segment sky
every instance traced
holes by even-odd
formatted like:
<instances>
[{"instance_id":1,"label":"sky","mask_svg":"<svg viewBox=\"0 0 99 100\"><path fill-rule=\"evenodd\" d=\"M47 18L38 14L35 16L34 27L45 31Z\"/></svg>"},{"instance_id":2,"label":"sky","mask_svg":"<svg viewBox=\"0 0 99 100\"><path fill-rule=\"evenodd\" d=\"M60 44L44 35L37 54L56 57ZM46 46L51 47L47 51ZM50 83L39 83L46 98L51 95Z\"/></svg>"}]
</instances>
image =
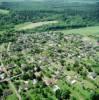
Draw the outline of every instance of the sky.
<instances>
[{"instance_id":1,"label":"sky","mask_svg":"<svg viewBox=\"0 0 99 100\"><path fill-rule=\"evenodd\" d=\"M63 1L74 2L87 3L92 3L99 2L99 0L49 0L52 1ZM29 0L31 1L49 1L47 0ZM24 0L27 1L28 1L28 0Z\"/></svg>"},{"instance_id":2,"label":"sky","mask_svg":"<svg viewBox=\"0 0 99 100\"><path fill-rule=\"evenodd\" d=\"M97 1L98 3L99 1L99 0L49 0L52 1L62 1L75 2L87 3L90 2L88 3L93 3ZM49 1L47 0L0 0L1 1L10 1L8 2L17 1Z\"/></svg>"}]
</instances>

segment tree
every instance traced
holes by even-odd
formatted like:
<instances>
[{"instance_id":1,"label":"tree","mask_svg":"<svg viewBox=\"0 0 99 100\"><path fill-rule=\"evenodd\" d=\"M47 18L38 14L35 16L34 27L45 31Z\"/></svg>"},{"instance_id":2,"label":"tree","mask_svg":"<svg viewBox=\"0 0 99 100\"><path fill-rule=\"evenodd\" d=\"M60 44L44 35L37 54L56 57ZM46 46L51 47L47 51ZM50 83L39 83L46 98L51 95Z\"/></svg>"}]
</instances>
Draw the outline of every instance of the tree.
<instances>
[{"instance_id":1,"label":"tree","mask_svg":"<svg viewBox=\"0 0 99 100\"><path fill-rule=\"evenodd\" d=\"M92 92L91 99L92 100L99 100L99 90L96 90L93 94Z\"/></svg>"},{"instance_id":2,"label":"tree","mask_svg":"<svg viewBox=\"0 0 99 100\"><path fill-rule=\"evenodd\" d=\"M2 95L3 89L1 85L0 86L0 98Z\"/></svg>"},{"instance_id":3,"label":"tree","mask_svg":"<svg viewBox=\"0 0 99 100\"><path fill-rule=\"evenodd\" d=\"M59 100L65 100L70 98L70 91L68 90L57 90L56 92L56 96L58 99Z\"/></svg>"}]
</instances>

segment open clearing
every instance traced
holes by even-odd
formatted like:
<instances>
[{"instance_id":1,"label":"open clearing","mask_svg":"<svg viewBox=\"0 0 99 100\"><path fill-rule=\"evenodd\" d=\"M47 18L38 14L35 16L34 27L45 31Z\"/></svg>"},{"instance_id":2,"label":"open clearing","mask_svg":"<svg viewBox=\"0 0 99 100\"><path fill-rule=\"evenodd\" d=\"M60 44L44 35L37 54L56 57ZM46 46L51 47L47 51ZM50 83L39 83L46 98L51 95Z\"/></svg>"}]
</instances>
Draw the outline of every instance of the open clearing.
<instances>
[{"instance_id":1,"label":"open clearing","mask_svg":"<svg viewBox=\"0 0 99 100\"><path fill-rule=\"evenodd\" d=\"M76 29L71 29L59 30L58 31L62 32L66 34L71 34L69 33L77 34L90 35L94 34L95 35L99 35L99 26L90 26L88 27ZM41 26L46 25L57 23L59 22L57 21L45 21L43 22L38 22L34 23L30 22L26 22L15 26L15 30L20 31L21 30L34 29ZM56 31L57 31L57 30L56 30Z\"/></svg>"},{"instance_id":2,"label":"open clearing","mask_svg":"<svg viewBox=\"0 0 99 100\"><path fill-rule=\"evenodd\" d=\"M4 9L0 9L0 14L8 14L9 12L9 11Z\"/></svg>"},{"instance_id":3,"label":"open clearing","mask_svg":"<svg viewBox=\"0 0 99 100\"><path fill-rule=\"evenodd\" d=\"M0 35L1 34L5 31L0 31Z\"/></svg>"},{"instance_id":4,"label":"open clearing","mask_svg":"<svg viewBox=\"0 0 99 100\"><path fill-rule=\"evenodd\" d=\"M90 27L82 28L76 29L64 30L61 31L64 33L68 34L72 33L77 34L90 35L94 34L95 35L99 35L99 26L94 26Z\"/></svg>"},{"instance_id":5,"label":"open clearing","mask_svg":"<svg viewBox=\"0 0 99 100\"><path fill-rule=\"evenodd\" d=\"M19 31L22 30L33 29L37 27L41 27L40 26L49 24L58 23L58 21L46 21L42 22L38 22L36 23L28 22L21 24L15 26L15 29Z\"/></svg>"}]
</instances>

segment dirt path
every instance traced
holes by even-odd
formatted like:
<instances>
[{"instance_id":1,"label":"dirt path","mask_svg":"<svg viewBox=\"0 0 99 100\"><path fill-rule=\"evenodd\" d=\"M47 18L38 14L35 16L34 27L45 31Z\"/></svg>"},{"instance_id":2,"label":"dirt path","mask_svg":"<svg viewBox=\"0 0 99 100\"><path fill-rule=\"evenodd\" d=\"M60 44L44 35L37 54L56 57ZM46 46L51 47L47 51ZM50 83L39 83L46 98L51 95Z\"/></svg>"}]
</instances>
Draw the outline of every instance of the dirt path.
<instances>
[{"instance_id":1,"label":"dirt path","mask_svg":"<svg viewBox=\"0 0 99 100\"><path fill-rule=\"evenodd\" d=\"M8 80L8 82L12 91L15 93L19 100L22 100L20 95L17 91L17 90L14 85L12 81L10 80ZM10 76L7 70L6 71L6 67L4 67L4 71L7 75L7 77L11 77Z\"/></svg>"},{"instance_id":2,"label":"dirt path","mask_svg":"<svg viewBox=\"0 0 99 100\"><path fill-rule=\"evenodd\" d=\"M7 80L10 86L11 90L15 93L18 98L18 100L22 100L20 95L17 90L15 86L11 80L10 78L9 80ZM4 68L5 69L3 69L5 74L6 74L9 79L10 77L10 76L7 70L7 66L5 66L2 64ZM9 53L11 43L9 43L7 48L7 52L10 56L10 51Z\"/></svg>"}]
</instances>

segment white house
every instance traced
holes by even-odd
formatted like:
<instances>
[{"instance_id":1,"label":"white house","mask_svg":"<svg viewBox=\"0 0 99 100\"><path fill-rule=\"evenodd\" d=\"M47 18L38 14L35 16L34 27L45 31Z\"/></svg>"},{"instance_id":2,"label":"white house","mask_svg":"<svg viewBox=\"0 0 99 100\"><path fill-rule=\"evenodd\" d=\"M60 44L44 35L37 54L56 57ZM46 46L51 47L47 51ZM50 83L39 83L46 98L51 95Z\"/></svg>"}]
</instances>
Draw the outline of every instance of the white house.
<instances>
[{"instance_id":1,"label":"white house","mask_svg":"<svg viewBox=\"0 0 99 100\"><path fill-rule=\"evenodd\" d=\"M55 92L60 89L58 85L54 85L53 88L54 93Z\"/></svg>"}]
</instances>

